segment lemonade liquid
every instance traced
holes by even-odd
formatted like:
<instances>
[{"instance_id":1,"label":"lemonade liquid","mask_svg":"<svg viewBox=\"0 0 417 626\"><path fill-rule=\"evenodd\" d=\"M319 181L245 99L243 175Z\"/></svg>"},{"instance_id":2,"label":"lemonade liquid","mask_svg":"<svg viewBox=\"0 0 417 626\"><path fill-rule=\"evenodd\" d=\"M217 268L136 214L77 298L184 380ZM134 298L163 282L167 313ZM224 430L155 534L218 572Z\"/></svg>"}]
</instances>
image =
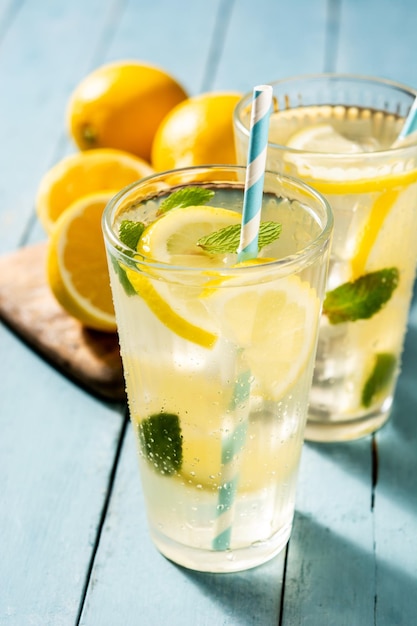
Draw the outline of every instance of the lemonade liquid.
<instances>
[{"instance_id":1,"label":"lemonade liquid","mask_svg":"<svg viewBox=\"0 0 417 626\"><path fill-rule=\"evenodd\" d=\"M124 248L117 240L120 224L125 220L150 224L157 218L164 236L163 220L172 219L173 213L157 217L160 205L169 192L141 199L159 187L155 182L129 192L115 203L108 221L117 238L107 245L112 286L132 425L137 445L143 489L152 539L163 554L188 568L210 571L234 571L256 566L278 553L287 543L292 525L297 478L312 374L321 299L325 281L331 217L322 203L309 192L299 191L296 183L287 186L272 175L267 176L262 218L282 225L281 237L261 250L257 263L236 267L236 253L197 254L194 241L208 226L196 226L201 211L195 207L196 219L187 222L190 209L174 209L182 234L169 239L165 250L173 254L169 264L155 262ZM214 211L226 209L239 223L243 196L242 183L209 182L203 186L215 192L204 211ZM161 244L158 236L150 237L150 254ZM220 178L235 177L236 168L222 171ZM201 185L202 173L197 172L195 185Z\"/></svg>"},{"instance_id":2,"label":"lemonade liquid","mask_svg":"<svg viewBox=\"0 0 417 626\"><path fill-rule=\"evenodd\" d=\"M307 439L326 441L352 439L373 432L387 420L392 403L400 361L413 285L417 255L415 236L417 228L417 139L412 138L396 150L391 149L404 123L404 117L381 110L352 106L310 105L274 112L271 118L269 141L268 167L303 179L326 196L334 212L335 222L327 291L332 292L343 284L342 301L356 298L362 286L368 299L381 291L386 277L391 283L392 293L387 293L385 302L374 312L366 306L362 318L348 313L345 319L326 315L326 299L322 318L306 435ZM242 160L246 147L244 136L238 137L238 150Z\"/></svg>"}]
</instances>

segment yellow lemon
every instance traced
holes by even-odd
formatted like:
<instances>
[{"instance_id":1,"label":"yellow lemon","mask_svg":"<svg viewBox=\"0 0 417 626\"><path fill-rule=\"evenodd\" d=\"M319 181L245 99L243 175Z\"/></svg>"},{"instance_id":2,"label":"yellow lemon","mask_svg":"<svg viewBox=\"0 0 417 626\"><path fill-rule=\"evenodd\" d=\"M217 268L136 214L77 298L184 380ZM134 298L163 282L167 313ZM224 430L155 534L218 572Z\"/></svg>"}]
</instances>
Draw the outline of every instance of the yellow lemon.
<instances>
[{"instance_id":1,"label":"yellow lemon","mask_svg":"<svg viewBox=\"0 0 417 626\"><path fill-rule=\"evenodd\" d=\"M101 231L101 217L105 206L115 191L90 194L74 202L57 221L49 241L47 260L47 277L52 292L65 311L85 325L94 329L111 332L115 332L116 328L104 243Z\"/></svg>"},{"instance_id":2,"label":"yellow lemon","mask_svg":"<svg viewBox=\"0 0 417 626\"><path fill-rule=\"evenodd\" d=\"M36 208L39 219L45 229L49 233L57 219L71 203L90 193L108 190L118 191L125 186L137 180L153 173L152 168L143 160L128 153L112 149L98 149L86 152L76 153L64 158L56 164L43 176L38 187L36 198Z\"/></svg>"},{"instance_id":3,"label":"yellow lemon","mask_svg":"<svg viewBox=\"0 0 417 626\"><path fill-rule=\"evenodd\" d=\"M68 103L67 116L68 129L75 142L82 150L101 147L112 147L128 151L148 161L150 157L152 141L159 124L171 109L188 96L180 84L163 69L137 61L122 60L103 65L85 77L75 89Z\"/></svg>"},{"instance_id":4,"label":"yellow lemon","mask_svg":"<svg viewBox=\"0 0 417 626\"><path fill-rule=\"evenodd\" d=\"M170 170L180 167L207 164L236 164L233 130L233 111L242 95L230 92L214 92L199 95L188 99L176 106L163 120L156 133L153 144L151 162L154 168L158 171Z\"/></svg>"}]
</instances>

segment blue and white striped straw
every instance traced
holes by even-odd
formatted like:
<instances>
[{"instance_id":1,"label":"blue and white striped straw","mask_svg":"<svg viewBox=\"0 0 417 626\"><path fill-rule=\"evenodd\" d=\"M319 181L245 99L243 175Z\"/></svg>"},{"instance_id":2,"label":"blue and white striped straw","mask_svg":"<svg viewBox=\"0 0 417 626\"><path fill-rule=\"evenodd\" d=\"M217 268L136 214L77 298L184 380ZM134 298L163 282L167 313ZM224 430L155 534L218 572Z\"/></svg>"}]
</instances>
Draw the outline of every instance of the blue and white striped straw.
<instances>
[{"instance_id":1,"label":"blue and white striped straw","mask_svg":"<svg viewBox=\"0 0 417 626\"><path fill-rule=\"evenodd\" d=\"M235 385L230 410L234 420L230 433L223 437L222 446L222 482L219 486L215 534L212 543L213 550L220 551L229 550L233 526L235 498L239 480L239 453L244 449L248 422L248 404L250 396L251 374L241 361L241 351L238 351L236 362L239 373ZM254 88L254 95L251 118L248 160L244 194L241 235L238 256L239 261L258 257L258 237L262 203L263 187L270 114L272 102L272 86L262 85Z\"/></svg>"},{"instance_id":2,"label":"blue and white striped straw","mask_svg":"<svg viewBox=\"0 0 417 626\"><path fill-rule=\"evenodd\" d=\"M251 117L246 177L243 204L242 224L240 242L238 250L238 262L257 257L258 251L258 239L263 193L264 175L266 163L269 123L272 105L272 85L259 85L254 88Z\"/></svg>"},{"instance_id":3,"label":"blue and white striped straw","mask_svg":"<svg viewBox=\"0 0 417 626\"><path fill-rule=\"evenodd\" d=\"M417 96L411 107L405 122L398 137L397 141L403 139L408 136L417 129Z\"/></svg>"}]
</instances>

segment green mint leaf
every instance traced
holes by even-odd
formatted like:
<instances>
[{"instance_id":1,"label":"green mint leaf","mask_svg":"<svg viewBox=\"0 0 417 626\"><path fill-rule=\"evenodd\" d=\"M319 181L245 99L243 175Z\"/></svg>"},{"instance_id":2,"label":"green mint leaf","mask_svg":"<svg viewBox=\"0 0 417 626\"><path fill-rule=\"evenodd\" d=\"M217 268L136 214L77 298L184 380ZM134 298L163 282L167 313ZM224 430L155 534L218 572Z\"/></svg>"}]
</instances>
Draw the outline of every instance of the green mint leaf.
<instances>
[{"instance_id":1,"label":"green mint leaf","mask_svg":"<svg viewBox=\"0 0 417 626\"><path fill-rule=\"evenodd\" d=\"M129 248L131 248L131 251L122 251L127 255L133 257L134 253L133 251L136 250L138 242L145 228L145 224L128 220L123 220L120 225L119 230L119 237L122 243ZM135 295L136 291L129 280L124 269L114 257L111 258L113 267L126 294L129 296ZM123 250L120 247L119 250Z\"/></svg>"},{"instance_id":2,"label":"green mint leaf","mask_svg":"<svg viewBox=\"0 0 417 626\"><path fill-rule=\"evenodd\" d=\"M141 422L138 428L139 441L144 455L155 471L165 475L170 475L180 470L182 463L182 438L179 418L176 414L165 413L161 413L152 415Z\"/></svg>"},{"instance_id":3,"label":"green mint leaf","mask_svg":"<svg viewBox=\"0 0 417 626\"><path fill-rule=\"evenodd\" d=\"M119 232L119 236L120 240L124 245L133 250L136 250L138 242L145 228L145 224L141 222L136 222L128 220L123 220L120 225Z\"/></svg>"},{"instance_id":4,"label":"green mint leaf","mask_svg":"<svg viewBox=\"0 0 417 626\"><path fill-rule=\"evenodd\" d=\"M123 267L122 268L117 259L111 256L111 261L114 269L125 292L129 296L135 295L136 291L130 282Z\"/></svg>"},{"instance_id":5,"label":"green mint leaf","mask_svg":"<svg viewBox=\"0 0 417 626\"><path fill-rule=\"evenodd\" d=\"M205 188L194 186L182 188L170 194L167 198L163 200L158 210L158 214L163 214L174 208L185 208L191 206L196 206L205 205L214 195L214 191Z\"/></svg>"},{"instance_id":6,"label":"green mint leaf","mask_svg":"<svg viewBox=\"0 0 417 626\"><path fill-rule=\"evenodd\" d=\"M235 224L221 229L199 239L197 243L203 250L209 253L236 253L238 249L240 241L241 225ZM269 221L267 222L261 222L259 230L258 245L258 250L260 250L280 237L282 228L281 224Z\"/></svg>"},{"instance_id":7,"label":"green mint leaf","mask_svg":"<svg viewBox=\"0 0 417 626\"><path fill-rule=\"evenodd\" d=\"M233 253L237 252L240 240L240 232L241 228L240 224L236 224L225 227L208 235L202 237L197 241L197 245L201 247L205 252L212 253Z\"/></svg>"},{"instance_id":8,"label":"green mint leaf","mask_svg":"<svg viewBox=\"0 0 417 626\"><path fill-rule=\"evenodd\" d=\"M389 353L381 353L376 354L375 363L373 370L366 382L363 388L362 395L362 405L367 408L370 407L373 402L378 396L382 392L386 389L391 382L396 370L397 360L393 354Z\"/></svg>"},{"instance_id":9,"label":"green mint leaf","mask_svg":"<svg viewBox=\"0 0 417 626\"><path fill-rule=\"evenodd\" d=\"M328 317L330 324L335 324L363 319L369 319L379 311L390 299L399 282L399 273L396 267L384 269L363 275L354 281L345 283L333 290L327 293L323 305L323 313Z\"/></svg>"}]
</instances>

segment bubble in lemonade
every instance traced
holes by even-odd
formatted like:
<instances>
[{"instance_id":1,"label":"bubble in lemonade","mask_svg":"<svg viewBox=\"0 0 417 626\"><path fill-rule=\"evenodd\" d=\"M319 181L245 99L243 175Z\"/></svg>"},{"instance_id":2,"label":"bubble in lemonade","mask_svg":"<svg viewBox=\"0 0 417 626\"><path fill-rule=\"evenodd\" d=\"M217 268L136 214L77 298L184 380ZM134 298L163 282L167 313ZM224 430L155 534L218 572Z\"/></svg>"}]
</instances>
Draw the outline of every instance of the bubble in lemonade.
<instances>
[{"instance_id":1,"label":"bubble in lemonade","mask_svg":"<svg viewBox=\"0 0 417 626\"><path fill-rule=\"evenodd\" d=\"M306 438L321 441L353 439L374 431L388 419L400 365L400 360L414 278L417 255L415 236L417 229L417 137L409 137L401 144L396 142L415 94L390 83L337 76L294 79L294 85L276 82L275 93L280 102L271 118L267 167L301 178L326 196L334 212L335 224L327 289L323 310L306 434ZM241 130L235 129L238 149L242 161L247 144ZM381 101L384 110L359 105L371 97L373 105Z\"/></svg>"},{"instance_id":2,"label":"bubble in lemonade","mask_svg":"<svg viewBox=\"0 0 417 626\"><path fill-rule=\"evenodd\" d=\"M323 200L293 183L286 184L274 175L266 175L259 258L239 264L237 258L243 194L241 169L231 167L193 170L156 176L128 190L108 208L108 226L104 223L112 285L131 419L139 453L141 475L152 540L164 555L192 569L211 571L235 571L255 566L275 555L288 541L293 518L296 483L305 423L307 399L311 383L320 308L327 263L331 216Z\"/></svg>"}]
</instances>

